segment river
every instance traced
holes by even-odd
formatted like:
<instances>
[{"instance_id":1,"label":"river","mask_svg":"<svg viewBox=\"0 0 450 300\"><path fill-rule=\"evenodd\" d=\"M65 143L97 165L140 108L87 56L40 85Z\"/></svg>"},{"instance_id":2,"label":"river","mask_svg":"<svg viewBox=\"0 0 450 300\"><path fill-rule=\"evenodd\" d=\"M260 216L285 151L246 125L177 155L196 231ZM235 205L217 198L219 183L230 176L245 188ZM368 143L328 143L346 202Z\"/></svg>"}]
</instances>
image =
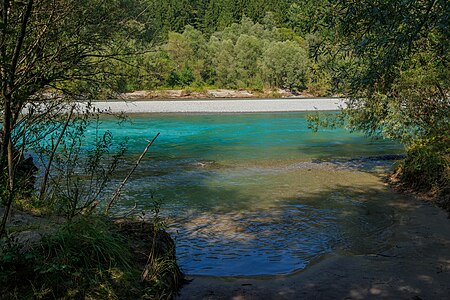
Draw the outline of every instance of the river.
<instances>
[{"instance_id":1,"label":"river","mask_svg":"<svg viewBox=\"0 0 450 300\"><path fill-rule=\"evenodd\" d=\"M136 206L134 212L148 217L155 200L161 200L161 215L166 217L168 230L176 240L178 260L183 270L190 275L241 276L286 274L306 267L316 260L330 253L341 252L356 254L372 253L389 247L389 228L395 221L395 211L386 204L395 195L387 189L380 177L393 166L389 155L402 153L402 146L387 140L374 140L343 129L312 132L307 125L305 112L289 113L209 114L133 114L127 122L119 124L112 118L101 119L100 131L110 130L117 141L127 139L129 147L127 158L130 168L150 139L159 131L161 134L129 182L115 211L124 212ZM117 173L117 181L125 175L127 169Z\"/></svg>"}]
</instances>

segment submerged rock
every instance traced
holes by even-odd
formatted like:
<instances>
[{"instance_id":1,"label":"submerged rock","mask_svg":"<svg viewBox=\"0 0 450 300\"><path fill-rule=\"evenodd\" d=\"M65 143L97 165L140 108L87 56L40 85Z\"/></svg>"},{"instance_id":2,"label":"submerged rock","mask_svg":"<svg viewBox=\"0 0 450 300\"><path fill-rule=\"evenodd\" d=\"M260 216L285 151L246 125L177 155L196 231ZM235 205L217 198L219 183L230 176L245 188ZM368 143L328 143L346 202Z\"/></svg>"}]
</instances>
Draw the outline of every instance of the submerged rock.
<instances>
[{"instance_id":1,"label":"submerged rock","mask_svg":"<svg viewBox=\"0 0 450 300\"><path fill-rule=\"evenodd\" d=\"M194 163L195 166L201 168L219 168L220 166L216 161L212 160L200 160Z\"/></svg>"}]
</instances>

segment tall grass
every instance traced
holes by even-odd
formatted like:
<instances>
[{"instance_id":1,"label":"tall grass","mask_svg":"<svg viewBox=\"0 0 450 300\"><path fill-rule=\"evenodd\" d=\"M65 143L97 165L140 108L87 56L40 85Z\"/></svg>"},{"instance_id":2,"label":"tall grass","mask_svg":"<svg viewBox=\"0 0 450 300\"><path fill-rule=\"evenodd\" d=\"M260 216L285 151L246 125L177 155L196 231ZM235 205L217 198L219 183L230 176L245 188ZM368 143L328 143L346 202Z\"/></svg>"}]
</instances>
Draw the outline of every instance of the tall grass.
<instances>
[{"instance_id":1,"label":"tall grass","mask_svg":"<svg viewBox=\"0 0 450 300\"><path fill-rule=\"evenodd\" d=\"M11 241L2 243L0 259L0 285L3 291L1 298L10 299L78 299L169 298L175 286L171 283L180 281L166 280L167 276L177 276L182 274L173 275L173 270L179 270L174 257L168 257L164 255L153 255L151 260L144 266L148 276L142 277L143 267L138 258L134 247L137 237L124 236L123 232L119 233L119 227L110 220L99 216L89 215L77 217L63 225L52 233L43 237L41 241L33 247L26 249L21 244ZM149 253L167 253L167 250L153 250L160 240L152 244L151 239L154 232L142 227L142 235L148 236L147 241L143 241L139 251Z\"/></svg>"}]
</instances>

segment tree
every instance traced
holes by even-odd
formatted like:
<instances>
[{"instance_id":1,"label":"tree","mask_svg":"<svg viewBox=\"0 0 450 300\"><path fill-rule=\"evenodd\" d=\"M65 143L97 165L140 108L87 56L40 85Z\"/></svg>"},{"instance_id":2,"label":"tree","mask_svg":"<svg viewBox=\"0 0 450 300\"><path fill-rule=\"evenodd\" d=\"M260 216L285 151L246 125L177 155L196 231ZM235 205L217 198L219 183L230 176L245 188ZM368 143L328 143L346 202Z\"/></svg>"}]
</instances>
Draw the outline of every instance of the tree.
<instances>
[{"instance_id":1,"label":"tree","mask_svg":"<svg viewBox=\"0 0 450 300\"><path fill-rule=\"evenodd\" d=\"M188 86L194 82L201 83L203 80L203 75L205 67L206 49L206 42L201 32L188 25L182 34L174 32L170 32L168 41L164 46L165 51L167 51L169 57L172 62L172 68L170 77L168 82L170 86Z\"/></svg>"},{"instance_id":2,"label":"tree","mask_svg":"<svg viewBox=\"0 0 450 300\"><path fill-rule=\"evenodd\" d=\"M218 86L229 87L233 88L236 87L236 81L237 77L236 70L236 62L234 52L234 43L230 40L220 40L213 36L210 40L208 44L208 48L209 54L213 68L214 72L213 76L215 82Z\"/></svg>"},{"instance_id":3,"label":"tree","mask_svg":"<svg viewBox=\"0 0 450 300\"><path fill-rule=\"evenodd\" d=\"M351 52L357 63L352 71L350 97L346 113L349 117L349 126L371 135L376 134L401 141L406 147L407 157L401 168L402 177L416 188L428 190L433 189L448 192L450 176L450 70L449 65L450 61L450 35L449 26L450 6L448 1L442 0L400 1L382 0L368 1L337 1L336 7L342 48Z\"/></svg>"},{"instance_id":4,"label":"tree","mask_svg":"<svg viewBox=\"0 0 450 300\"><path fill-rule=\"evenodd\" d=\"M306 76L309 62L306 49L302 48L298 43L290 41L283 42L271 42L263 54L262 65L265 79L271 87L276 87L290 89L296 91L304 89L306 85Z\"/></svg>"},{"instance_id":5,"label":"tree","mask_svg":"<svg viewBox=\"0 0 450 300\"><path fill-rule=\"evenodd\" d=\"M238 80L244 85L243 87L251 86L254 79L259 74L258 65L259 60L262 54L263 49L263 45L261 40L254 36L250 36L243 33L238 39L234 48L234 52L236 56L236 68L238 76Z\"/></svg>"},{"instance_id":6,"label":"tree","mask_svg":"<svg viewBox=\"0 0 450 300\"><path fill-rule=\"evenodd\" d=\"M130 19L124 13L123 7L133 7L130 0L84 0L80 1L68 0L33 0L21 1L5 0L1 2L0 13L1 18L0 25L0 108L3 112L1 119L2 129L2 138L0 152L0 179L2 190L0 191L2 203L6 207L0 229L0 236L5 233L6 219L18 188L16 184L18 166L25 150L32 145L38 143L47 134L61 127L65 122L61 112L67 111L67 105L71 106L70 99L81 96L85 98L95 94L98 83L106 78L105 68L110 59L118 56L121 51L120 47L111 43L112 39L127 30L127 23ZM48 93L63 93L64 97L47 97Z\"/></svg>"}]
</instances>

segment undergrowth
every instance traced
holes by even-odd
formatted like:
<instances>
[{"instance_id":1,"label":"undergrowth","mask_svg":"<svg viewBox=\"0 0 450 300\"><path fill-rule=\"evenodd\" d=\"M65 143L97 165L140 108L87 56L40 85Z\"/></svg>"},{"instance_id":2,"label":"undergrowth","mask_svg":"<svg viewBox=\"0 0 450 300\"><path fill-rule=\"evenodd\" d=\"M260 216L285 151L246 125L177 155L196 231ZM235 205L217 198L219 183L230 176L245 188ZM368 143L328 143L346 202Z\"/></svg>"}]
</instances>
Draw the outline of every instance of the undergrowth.
<instances>
[{"instance_id":1,"label":"undergrowth","mask_svg":"<svg viewBox=\"0 0 450 300\"><path fill-rule=\"evenodd\" d=\"M450 149L448 146L450 143L450 138L444 134L426 139L419 140L406 149L406 157L399 165L391 177L391 181L404 190L409 190L435 199L438 205L450 212Z\"/></svg>"},{"instance_id":2,"label":"undergrowth","mask_svg":"<svg viewBox=\"0 0 450 300\"><path fill-rule=\"evenodd\" d=\"M2 299L145 299L168 298L181 282L179 279L170 283L167 279L168 273L181 278L183 274L172 274L173 270L178 270L175 259L174 252L168 252L168 249L157 250L159 256L154 256L142 263L142 258L135 254L137 252L146 257L154 252L155 243L151 243L154 233L143 227L140 233L142 240L140 249L132 248L135 240L132 233L125 231L105 217L92 216L80 216L65 224L50 234L43 236L41 240L33 246L26 248L23 243L12 240L3 241L1 246L0 265L0 285L3 291ZM156 270L150 274L153 276L143 276L143 270Z\"/></svg>"}]
</instances>

